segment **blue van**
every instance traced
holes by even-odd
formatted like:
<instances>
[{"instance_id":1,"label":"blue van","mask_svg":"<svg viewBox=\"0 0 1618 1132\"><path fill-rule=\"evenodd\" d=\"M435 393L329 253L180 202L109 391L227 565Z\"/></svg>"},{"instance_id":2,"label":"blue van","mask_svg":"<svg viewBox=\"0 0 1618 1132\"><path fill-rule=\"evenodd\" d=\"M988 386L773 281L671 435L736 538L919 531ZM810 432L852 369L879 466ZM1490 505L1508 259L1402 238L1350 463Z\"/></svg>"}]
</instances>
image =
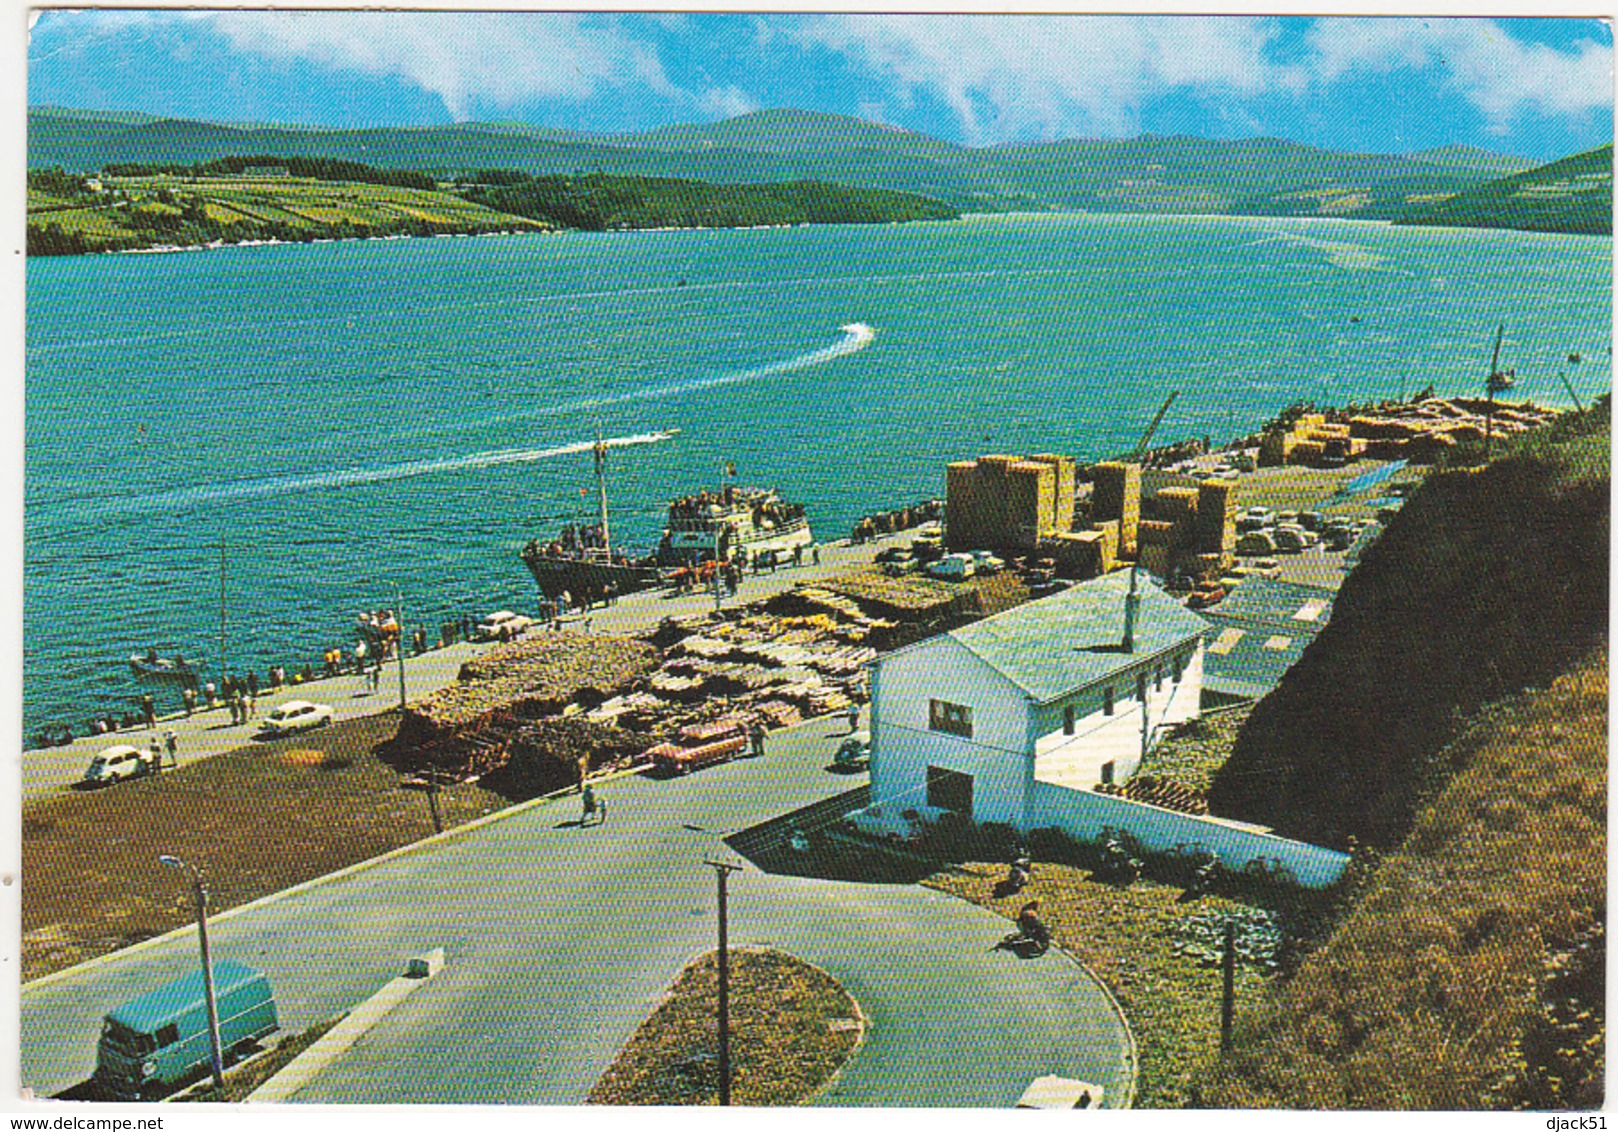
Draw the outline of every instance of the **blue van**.
<instances>
[{"instance_id":1,"label":"blue van","mask_svg":"<svg viewBox=\"0 0 1618 1132\"><path fill-rule=\"evenodd\" d=\"M138 997L104 1016L93 1081L104 1094L123 1100L150 1099L162 1094L195 1070L210 1063L210 1046L203 974L200 969ZM238 962L226 959L213 963L222 1055L226 1056L246 1048L279 1028L275 1002L266 976Z\"/></svg>"}]
</instances>

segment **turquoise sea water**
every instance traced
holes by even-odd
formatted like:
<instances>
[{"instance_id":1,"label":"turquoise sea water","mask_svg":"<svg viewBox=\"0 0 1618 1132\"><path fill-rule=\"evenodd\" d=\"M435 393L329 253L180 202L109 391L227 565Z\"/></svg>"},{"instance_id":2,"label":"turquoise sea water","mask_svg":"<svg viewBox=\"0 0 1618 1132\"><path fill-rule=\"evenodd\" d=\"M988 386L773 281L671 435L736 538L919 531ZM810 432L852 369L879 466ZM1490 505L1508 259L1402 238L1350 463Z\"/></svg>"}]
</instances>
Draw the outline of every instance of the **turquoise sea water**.
<instances>
[{"instance_id":1,"label":"turquoise sea water","mask_svg":"<svg viewBox=\"0 0 1618 1132\"><path fill-rule=\"evenodd\" d=\"M1497 322L1507 323L1503 363L1518 368L1522 396L1565 405L1560 368L1586 399L1610 388L1611 239L1408 228L1335 221L1074 216L974 218L943 224L363 242L37 260L28 263L25 527L25 729L129 707L139 693L124 658L153 644L218 668L220 538L225 539L228 662L236 670L312 660L330 643L351 643L354 614L404 598L408 619L533 605L538 594L516 556L521 543L585 512L592 465L580 442L680 428L679 437L613 452L614 536L650 545L669 495L716 483L722 461L806 504L820 538L843 537L857 515L942 493L944 463L986 451L1066 451L1086 460L1129 448L1170 389L1182 391L1158 437L1245 433L1286 403L1387 397L1431 383L1442 393L1480 393Z\"/></svg>"}]
</instances>

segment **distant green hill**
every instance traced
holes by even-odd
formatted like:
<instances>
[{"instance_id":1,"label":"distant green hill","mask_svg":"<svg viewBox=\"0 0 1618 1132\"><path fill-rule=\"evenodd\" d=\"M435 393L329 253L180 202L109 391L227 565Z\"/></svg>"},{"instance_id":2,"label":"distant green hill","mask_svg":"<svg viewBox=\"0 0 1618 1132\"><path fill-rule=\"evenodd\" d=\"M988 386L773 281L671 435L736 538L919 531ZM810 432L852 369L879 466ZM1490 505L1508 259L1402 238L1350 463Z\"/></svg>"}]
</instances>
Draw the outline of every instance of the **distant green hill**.
<instances>
[{"instance_id":1,"label":"distant green hill","mask_svg":"<svg viewBox=\"0 0 1618 1132\"><path fill-rule=\"evenodd\" d=\"M1612 148L1611 144L1543 166L1500 178L1436 203L1410 210L1397 219L1399 224L1522 229L1536 231L1596 234L1612 234Z\"/></svg>"},{"instance_id":2,"label":"distant green hill","mask_svg":"<svg viewBox=\"0 0 1618 1132\"><path fill-rule=\"evenodd\" d=\"M719 185L670 179L616 177L594 174L579 178L559 177L531 178L507 172L497 183L464 188L461 197L490 209L564 227L591 230L679 227L742 227L764 225L880 223L959 218L957 211L935 200L911 194L809 182L754 185Z\"/></svg>"},{"instance_id":3,"label":"distant green hill","mask_svg":"<svg viewBox=\"0 0 1618 1132\"><path fill-rule=\"evenodd\" d=\"M965 211L1048 210L1396 218L1415 205L1455 196L1530 163L1460 146L1403 155L1337 153L1270 138L1231 142L1182 137L1082 140L976 148L842 116L783 109L761 111L706 125L684 125L625 135L581 135L508 123L406 129L314 130L303 128L222 126L169 120L127 121L54 109L29 112L29 165L90 173L109 163L199 163L242 152L347 159L381 167L415 169L446 179L477 169L519 169L533 176L601 174L739 184L812 181L920 194Z\"/></svg>"}]
</instances>

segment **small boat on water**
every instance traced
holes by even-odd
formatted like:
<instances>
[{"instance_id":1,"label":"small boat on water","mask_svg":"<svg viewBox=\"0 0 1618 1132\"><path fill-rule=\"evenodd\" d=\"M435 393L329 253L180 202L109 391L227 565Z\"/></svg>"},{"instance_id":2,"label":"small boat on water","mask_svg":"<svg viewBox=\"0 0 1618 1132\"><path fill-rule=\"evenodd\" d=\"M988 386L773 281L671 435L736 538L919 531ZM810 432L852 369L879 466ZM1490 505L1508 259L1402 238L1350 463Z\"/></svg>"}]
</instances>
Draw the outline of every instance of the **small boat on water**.
<instances>
[{"instance_id":1,"label":"small boat on water","mask_svg":"<svg viewBox=\"0 0 1618 1132\"><path fill-rule=\"evenodd\" d=\"M129 656L129 663L138 679L173 680L192 682L196 681L196 674L192 667L181 656L165 657L159 656L155 649L151 649L145 654L137 654Z\"/></svg>"}]
</instances>

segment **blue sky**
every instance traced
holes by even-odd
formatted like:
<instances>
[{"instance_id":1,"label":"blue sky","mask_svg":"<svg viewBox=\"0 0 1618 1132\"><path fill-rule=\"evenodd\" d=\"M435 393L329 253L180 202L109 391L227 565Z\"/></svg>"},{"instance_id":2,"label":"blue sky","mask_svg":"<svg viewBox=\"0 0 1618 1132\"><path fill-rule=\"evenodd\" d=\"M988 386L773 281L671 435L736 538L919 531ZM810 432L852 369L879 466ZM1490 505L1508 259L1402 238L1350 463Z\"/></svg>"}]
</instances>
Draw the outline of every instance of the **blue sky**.
<instances>
[{"instance_id":1,"label":"blue sky","mask_svg":"<svg viewBox=\"0 0 1618 1132\"><path fill-rule=\"evenodd\" d=\"M206 119L351 127L503 120L585 132L625 132L682 122L713 121L757 108L792 107L851 115L973 146L1065 138L1184 133L1217 138L1275 136L1335 149L1397 153L1459 142L1546 160L1612 141L1613 45L1609 24L1595 19L1306 18L1211 16L970 16L950 15L140 11L43 12L31 32L28 103Z\"/></svg>"}]
</instances>

